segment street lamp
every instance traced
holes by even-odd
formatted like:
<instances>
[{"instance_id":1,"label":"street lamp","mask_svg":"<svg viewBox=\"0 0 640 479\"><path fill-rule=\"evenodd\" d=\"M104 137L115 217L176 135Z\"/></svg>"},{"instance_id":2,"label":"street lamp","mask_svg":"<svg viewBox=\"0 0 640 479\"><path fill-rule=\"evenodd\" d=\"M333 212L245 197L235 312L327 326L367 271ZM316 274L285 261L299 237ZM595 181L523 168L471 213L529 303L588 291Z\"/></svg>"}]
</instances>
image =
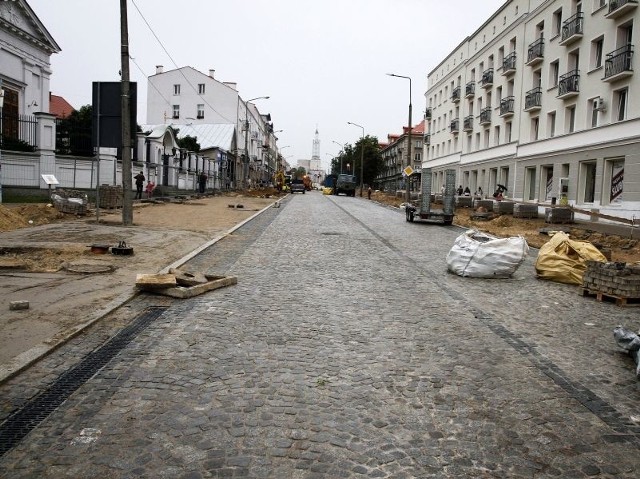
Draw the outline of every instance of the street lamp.
<instances>
[{"instance_id":1,"label":"street lamp","mask_svg":"<svg viewBox=\"0 0 640 479\"><path fill-rule=\"evenodd\" d=\"M407 142L408 143L407 152L407 166L411 166L411 146L412 124L412 95L411 90L412 82L409 76L398 75L393 73L387 73L388 76L407 79L409 80L409 110ZM410 202L410 191L409 189L410 179L408 175L405 187L405 201L407 207Z\"/></svg>"},{"instance_id":2,"label":"street lamp","mask_svg":"<svg viewBox=\"0 0 640 479\"><path fill-rule=\"evenodd\" d=\"M360 185L360 197L364 196L363 195L363 165L364 143L364 127L360 125L356 124L352 122L346 122L349 124L358 127L362 129L361 153Z\"/></svg>"},{"instance_id":3,"label":"street lamp","mask_svg":"<svg viewBox=\"0 0 640 479\"><path fill-rule=\"evenodd\" d=\"M340 158L340 174L344 173L343 172L343 161L344 145L334 140L332 140L332 141L341 147Z\"/></svg>"},{"instance_id":4,"label":"street lamp","mask_svg":"<svg viewBox=\"0 0 640 479\"><path fill-rule=\"evenodd\" d=\"M243 186L246 187L246 183L248 174L249 155L248 148L249 122L248 115L248 103L256 100L265 99L269 99L269 96L259 96L245 101L245 160L243 164Z\"/></svg>"}]
</instances>

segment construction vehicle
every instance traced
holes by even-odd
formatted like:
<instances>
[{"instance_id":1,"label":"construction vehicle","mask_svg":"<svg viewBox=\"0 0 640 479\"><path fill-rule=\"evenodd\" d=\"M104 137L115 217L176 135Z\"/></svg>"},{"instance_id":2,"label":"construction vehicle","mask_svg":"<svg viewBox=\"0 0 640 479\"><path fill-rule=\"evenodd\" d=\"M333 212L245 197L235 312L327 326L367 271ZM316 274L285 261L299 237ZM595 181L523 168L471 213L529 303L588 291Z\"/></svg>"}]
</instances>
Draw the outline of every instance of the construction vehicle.
<instances>
[{"instance_id":1,"label":"construction vehicle","mask_svg":"<svg viewBox=\"0 0 640 479\"><path fill-rule=\"evenodd\" d=\"M356 177L352 175L346 174L339 174L337 178L336 183L334 189L334 194L337 195L343 193L349 196L355 197L356 187Z\"/></svg>"},{"instance_id":2,"label":"construction vehicle","mask_svg":"<svg viewBox=\"0 0 640 479\"><path fill-rule=\"evenodd\" d=\"M405 214L407 222L413 222L416 220L423 220L427 222L436 222L451 225L454 217L455 203L455 185L456 179L455 174L455 170L451 169L445 170L445 187L442 199L443 209L432 209L432 203L435 203L435 194L432 199L431 189L432 179L431 168L422 168L421 183L421 198L420 205L416 206L410 203L405 205Z\"/></svg>"}]
</instances>

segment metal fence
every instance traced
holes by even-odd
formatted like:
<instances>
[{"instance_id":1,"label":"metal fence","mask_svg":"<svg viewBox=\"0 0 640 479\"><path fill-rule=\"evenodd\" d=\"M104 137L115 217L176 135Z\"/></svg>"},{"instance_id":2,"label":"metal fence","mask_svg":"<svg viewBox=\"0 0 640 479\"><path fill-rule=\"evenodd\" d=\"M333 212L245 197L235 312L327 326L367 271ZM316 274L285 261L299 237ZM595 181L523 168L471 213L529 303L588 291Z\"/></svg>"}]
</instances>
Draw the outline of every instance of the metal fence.
<instances>
[{"instance_id":1,"label":"metal fence","mask_svg":"<svg viewBox=\"0 0 640 479\"><path fill-rule=\"evenodd\" d=\"M35 151L37 144L37 120L35 116L21 115L14 115L8 114L3 111L0 120L1 127L0 130L0 148L4 150L21 151Z\"/></svg>"}]
</instances>

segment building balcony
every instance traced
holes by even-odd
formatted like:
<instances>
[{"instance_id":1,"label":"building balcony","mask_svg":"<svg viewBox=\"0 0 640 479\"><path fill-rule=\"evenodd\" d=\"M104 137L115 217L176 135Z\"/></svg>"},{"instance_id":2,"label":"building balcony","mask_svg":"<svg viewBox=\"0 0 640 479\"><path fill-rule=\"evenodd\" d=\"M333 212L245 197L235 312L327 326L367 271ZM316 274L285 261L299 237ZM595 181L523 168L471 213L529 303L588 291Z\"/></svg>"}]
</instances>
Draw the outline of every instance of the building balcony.
<instances>
[{"instance_id":1,"label":"building balcony","mask_svg":"<svg viewBox=\"0 0 640 479\"><path fill-rule=\"evenodd\" d=\"M529 66L533 66L543 61L544 57L544 39L541 37L529 45L528 50L527 56L527 60L526 64Z\"/></svg>"},{"instance_id":2,"label":"building balcony","mask_svg":"<svg viewBox=\"0 0 640 479\"><path fill-rule=\"evenodd\" d=\"M502 99L500 103L500 117L508 117L513 116L514 112L515 96L509 96Z\"/></svg>"},{"instance_id":3,"label":"building balcony","mask_svg":"<svg viewBox=\"0 0 640 479\"><path fill-rule=\"evenodd\" d=\"M557 98L562 99L570 98L579 94L579 70L575 69L561 76L559 80L558 87L558 93Z\"/></svg>"},{"instance_id":4,"label":"building balcony","mask_svg":"<svg viewBox=\"0 0 640 479\"><path fill-rule=\"evenodd\" d=\"M638 7L638 0L609 0L609 5L608 12L604 17L611 19L615 19L624 15L634 9Z\"/></svg>"},{"instance_id":5,"label":"building balcony","mask_svg":"<svg viewBox=\"0 0 640 479\"><path fill-rule=\"evenodd\" d=\"M529 112L536 111L541 109L541 103L542 91L541 87L537 87L533 89L526 92L525 99L525 106L524 110Z\"/></svg>"},{"instance_id":6,"label":"building balcony","mask_svg":"<svg viewBox=\"0 0 640 479\"><path fill-rule=\"evenodd\" d=\"M502 65L502 75L504 76L509 75L515 73L516 69L516 52L512 52L504 58Z\"/></svg>"},{"instance_id":7,"label":"building balcony","mask_svg":"<svg viewBox=\"0 0 640 479\"><path fill-rule=\"evenodd\" d=\"M426 108L424 118L427 120L431 120L432 118L432 108Z\"/></svg>"},{"instance_id":8,"label":"building balcony","mask_svg":"<svg viewBox=\"0 0 640 479\"><path fill-rule=\"evenodd\" d=\"M425 135L424 133L423 140L425 146L431 145L430 144L430 134L426 133Z\"/></svg>"},{"instance_id":9,"label":"building balcony","mask_svg":"<svg viewBox=\"0 0 640 479\"><path fill-rule=\"evenodd\" d=\"M473 115L469 115L463 119L463 131L468 132L474 131L473 130L473 119L474 119Z\"/></svg>"},{"instance_id":10,"label":"building balcony","mask_svg":"<svg viewBox=\"0 0 640 479\"><path fill-rule=\"evenodd\" d=\"M487 88L491 88L493 84L493 80L494 72L493 68L491 68L486 70L482 73L482 77L480 83L481 87L487 89Z\"/></svg>"},{"instance_id":11,"label":"building balcony","mask_svg":"<svg viewBox=\"0 0 640 479\"><path fill-rule=\"evenodd\" d=\"M461 88L459 85L452 90L451 100L455 103L459 102L461 98Z\"/></svg>"},{"instance_id":12,"label":"building balcony","mask_svg":"<svg viewBox=\"0 0 640 479\"><path fill-rule=\"evenodd\" d=\"M470 82L466 84L465 89L465 98L472 98L475 94L475 82Z\"/></svg>"},{"instance_id":13,"label":"building balcony","mask_svg":"<svg viewBox=\"0 0 640 479\"><path fill-rule=\"evenodd\" d=\"M492 108L489 106L481 110L479 120L480 125L486 125L491 123L491 118Z\"/></svg>"},{"instance_id":14,"label":"building balcony","mask_svg":"<svg viewBox=\"0 0 640 479\"><path fill-rule=\"evenodd\" d=\"M605 75L603 80L607 82L612 82L632 75L633 73L632 67L633 45L628 44L606 55L605 66Z\"/></svg>"},{"instance_id":15,"label":"building balcony","mask_svg":"<svg viewBox=\"0 0 640 479\"><path fill-rule=\"evenodd\" d=\"M583 12L578 12L563 22L560 45L566 46L582 38L583 34L584 16Z\"/></svg>"},{"instance_id":16,"label":"building balcony","mask_svg":"<svg viewBox=\"0 0 640 479\"><path fill-rule=\"evenodd\" d=\"M454 134L460 133L459 132L459 119L455 119L450 122L450 132Z\"/></svg>"}]
</instances>

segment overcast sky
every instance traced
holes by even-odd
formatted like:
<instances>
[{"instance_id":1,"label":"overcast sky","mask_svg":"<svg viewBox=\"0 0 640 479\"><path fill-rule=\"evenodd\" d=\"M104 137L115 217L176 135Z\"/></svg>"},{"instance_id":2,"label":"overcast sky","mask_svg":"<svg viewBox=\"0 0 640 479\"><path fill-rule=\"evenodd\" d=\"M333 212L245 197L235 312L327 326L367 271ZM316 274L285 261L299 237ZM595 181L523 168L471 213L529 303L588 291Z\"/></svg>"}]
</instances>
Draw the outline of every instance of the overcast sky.
<instances>
[{"instance_id":1,"label":"overcast sky","mask_svg":"<svg viewBox=\"0 0 640 479\"><path fill-rule=\"evenodd\" d=\"M271 98L255 102L262 114L270 112L281 147L289 145L282 153L292 165L299 159L311 158L315 129L319 129L323 167L341 150L335 142L355 144L363 130L346 122L361 124L366 133L386 142L388 133L399 133L408 120L409 81L384 75L389 72L412 77L413 124L420 123L426 105L424 95L427 85L427 74L467 36L473 33L503 4L503 0L204 0L128 0L128 13L131 80L138 83L138 124L146 123L147 77L155 73L155 65L163 65L166 71L177 67L190 66L206 74L215 68L217 80L237 83L240 96L245 100L263 95ZM64 97L76 108L91 103L91 85L93 81L118 81L120 66L120 13L119 0L27 0L63 51L52 56L51 92ZM151 34L147 21L162 44Z\"/></svg>"}]
</instances>

